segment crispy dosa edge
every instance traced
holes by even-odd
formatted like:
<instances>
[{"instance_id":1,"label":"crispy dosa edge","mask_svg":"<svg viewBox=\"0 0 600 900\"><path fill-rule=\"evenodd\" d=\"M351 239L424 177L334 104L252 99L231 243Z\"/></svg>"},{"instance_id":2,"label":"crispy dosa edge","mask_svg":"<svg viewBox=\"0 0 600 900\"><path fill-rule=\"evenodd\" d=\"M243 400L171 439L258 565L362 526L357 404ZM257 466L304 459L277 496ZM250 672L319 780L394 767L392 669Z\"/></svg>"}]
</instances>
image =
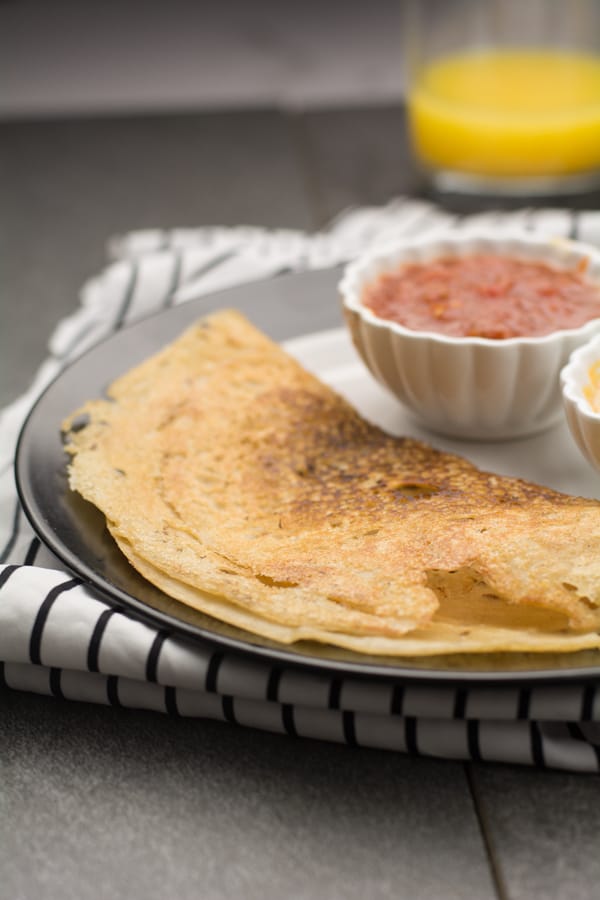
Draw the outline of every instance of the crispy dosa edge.
<instances>
[{"instance_id":1,"label":"crispy dosa edge","mask_svg":"<svg viewBox=\"0 0 600 900\"><path fill-rule=\"evenodd\" d=\"M600 636L595 633L566 633L562 631L547 631L532 624L528 627L505 627L479 624L470 619L461 622L433 621L422 629L416 629L398 638L383 636L336 632L309 626L289 627L261 618L252 611L228 602L226 598L206 593L176 580L136 555L126 541L118 541L120 549L142 576L173 598L216 619L251 633L285 645L309 642L336 646L365 655L399 657L420 657L457 654L481 654L503 652L563 653L600 648Z\"/></svg>"}]
</instances>

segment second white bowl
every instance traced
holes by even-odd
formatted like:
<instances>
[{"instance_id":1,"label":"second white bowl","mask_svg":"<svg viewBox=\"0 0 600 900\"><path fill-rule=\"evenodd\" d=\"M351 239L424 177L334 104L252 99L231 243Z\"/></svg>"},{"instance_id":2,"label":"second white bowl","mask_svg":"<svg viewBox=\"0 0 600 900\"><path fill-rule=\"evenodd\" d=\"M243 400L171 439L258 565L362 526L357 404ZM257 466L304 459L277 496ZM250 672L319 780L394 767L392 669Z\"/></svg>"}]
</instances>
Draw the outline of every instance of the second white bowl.
<instances>
[{"instance_id":1,"label":"second white bowl","mask_svg":"<svg viewBox=\"0 0 600 900\"><path fill-rule=\"evenodd\" d=\"M587 460L595 469L600 470L600 413L593 409L584 392L590 380L590 373L592 366L596 365L600 359L600 334L572 353L568 363L563 369L560 377L562 388L564 409L570 430L577 445Z\"/></svg>"}]
</instances>

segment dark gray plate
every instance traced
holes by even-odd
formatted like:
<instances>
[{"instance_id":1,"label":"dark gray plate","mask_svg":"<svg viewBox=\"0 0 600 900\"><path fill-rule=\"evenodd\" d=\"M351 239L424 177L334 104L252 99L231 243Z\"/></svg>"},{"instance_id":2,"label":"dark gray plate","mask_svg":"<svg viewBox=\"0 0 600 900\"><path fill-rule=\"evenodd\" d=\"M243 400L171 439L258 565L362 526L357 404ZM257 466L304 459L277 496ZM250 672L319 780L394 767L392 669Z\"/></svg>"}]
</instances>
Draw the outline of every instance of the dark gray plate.
<instances>
[{"instance_id":1,"label":"dark gray plate","mask_svg":"<svg viewBox=\"0 0 600 900\"><path fill-rule=\"evenodd\" d=\"M600 653L593 651L562 655L518 654L473 655L418 659L369 657L314 643L283 646L219 622L169 598L139 576L122 555L106 530L103 515L67 488L66 459L60 436L60 422L86 400L101 395L111 381L171 340L198 317L217 308L236 307L274 339L282 340L339 326L342 322L336 287L340 270L328 270L306 274L290 275L213 294L161 312L117 333L78 359L51 384L33 408L23 428L17 449L16 476L21 503L36 533L63 563L103 594L108 601L156 625L189 638L204 640L287 664L306 665L332 671L416 680L520 682L600 677Z\"/></svg>"}]
</instances>

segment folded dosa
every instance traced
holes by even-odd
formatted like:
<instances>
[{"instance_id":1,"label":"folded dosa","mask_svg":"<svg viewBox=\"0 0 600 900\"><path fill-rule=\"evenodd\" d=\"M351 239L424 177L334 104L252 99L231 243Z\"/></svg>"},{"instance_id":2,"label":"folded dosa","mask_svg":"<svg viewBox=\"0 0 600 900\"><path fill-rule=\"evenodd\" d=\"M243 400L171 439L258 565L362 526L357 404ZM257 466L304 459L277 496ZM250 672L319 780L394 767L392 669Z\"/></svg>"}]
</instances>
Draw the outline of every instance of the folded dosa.
<instances>
[{"instance_id":1,"label":"folded dosa","mask_svg":"<svg viewBox=\"0 0 600 900\"><path fill-rule=\"evenodd\" d=\"M142 575L172 597L232 625L283 643L312 639L371 654L416 655L494 651L569 651L600 646L600 502L565 495L533 484L480 471L468 461L412 439L391 436L363 419L350 404L312 375L235 311L225 310L202 319L171 344L112 383L105 399L93 399L64 422L71 488L100 509L119 548Z\"/></svg>"}]
</instances>

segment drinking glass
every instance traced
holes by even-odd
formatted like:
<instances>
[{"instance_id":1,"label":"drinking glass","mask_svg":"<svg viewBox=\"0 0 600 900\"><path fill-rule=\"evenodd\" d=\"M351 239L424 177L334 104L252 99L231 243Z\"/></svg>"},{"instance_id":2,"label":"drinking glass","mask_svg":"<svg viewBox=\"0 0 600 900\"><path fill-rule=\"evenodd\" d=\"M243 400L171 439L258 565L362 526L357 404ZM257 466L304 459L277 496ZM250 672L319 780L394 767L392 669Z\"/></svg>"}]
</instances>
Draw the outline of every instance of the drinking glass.
<instances>
[{"instance_id":1,"label":"drinking glass","mask_svg":"<svg viewBox=\"0 0 600 900\"><path fill-rule=\"evenodd\" d=\"M407 118L409 135L415 158L433 187L440 191L504 195L548 195L584 191L600 185L600 0L404 0L404 49L407 68Z\"/></svg>"}]
</instances>

